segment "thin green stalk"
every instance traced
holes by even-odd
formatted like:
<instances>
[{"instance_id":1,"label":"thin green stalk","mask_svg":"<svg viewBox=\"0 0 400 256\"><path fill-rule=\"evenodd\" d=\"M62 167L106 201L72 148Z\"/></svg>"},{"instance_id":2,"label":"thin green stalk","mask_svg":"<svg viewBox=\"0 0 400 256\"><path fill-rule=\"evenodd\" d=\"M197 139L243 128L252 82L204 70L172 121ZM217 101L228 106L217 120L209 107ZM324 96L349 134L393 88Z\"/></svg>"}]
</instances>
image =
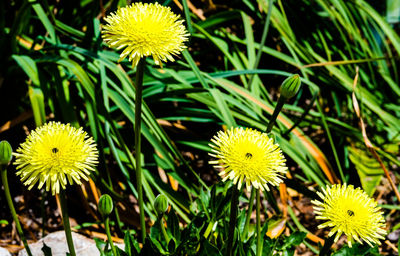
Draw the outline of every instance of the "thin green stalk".
<instances>
[{"instance_id":1,"label":"thin green stalk","mask_svg":"<svg viewBox=\"0 0 400 256\"><path fill-rule=\"evenodd\" d=\"M44 190L41 192L42 196L40 206L41 211L42 225L42 237L46 236L45 235L46 225L47 216L45 207L46 195L47 194L45 190Z\"/></svg>"},{"instance_id":2,"label":"thin green stalk","mask_svg":"<svg viewBox=\"0 0 400 256\"><path fill-rule=\"evenodd\" d=\"M119 233L122 234L124 233L123 228L124 223L121 220L119 214L118 208L115 208L114 211L115 219L117 223L117 231L121 232Z\"/></svg>"},{"instance_id":3,"label":"thin green stalk","mask_svg":"<svg viewBox=\"0 0 400 256\"><path fill-rule=\"evenodd\" d=\"M272 12L272 10L273 0L269 0L268 5L268 12L266 17L266 21L264 27L262 37L257 54L255 62L253 66L253 70L257 69L258 66L260 61L261 57L268 33L270 23L270 19ZM250 89L256 74L251 74L249 80L248 85Z\"/></svg>"},{"instance_id":4,"label":"thin green stalk","mask_svg":"<svg viewBox=\"0 0 400 256\"><path fill-rule=\"evenodd\" d=\"M268 126L266 130L266 132L267 134L271 132L277 118L286 100L287 99L281 96L280 96L278 100L277 104L271 117L269 121Z\"/></svg>"},{"instance_id":5,"label":"thin green stalk","mask_svg":"<svg viewBox=\"0 0 400 256\"><path fill-rule=\"evenodd\" d=\"M30 256L32 256L30 249L22 229L16 212L14 207L9 188L7 176L7 171L5 166L1 165L0 166L1 177L4 188L6 199L7 202L11 212L12 217L16 225L16 228L19 236L23 242L24 245L27 253Z\"/></svg>"},{"instance_id":6,"label":"thin green stalk","mask_svg":"<svg viewBox=\"0 0 400 256\"><path fill-rule=\"evenodd\" d=\"M118 256L120 254L118 254L116 249L113 243L110 230L109 221L109 217L106 217L104 221L105 228L109 244L110 244L111 248L112 251L114 256Z\"/></svg>"},{"instance_id":7,"label":"thin green stalk","mask_svg":"<svg viewBox=\"0 0 400 256\"><path fill-rule=\"evenodd\" d=\"M256 189L256 225L257 239L257 243L256 256L261 256L262 252L263 243L261 231L260 212L260 189ZM271 117L270 117L266 132L268 134L271 132L274 125L278 116L284 105L287 99L281 95L280 94L277 104Z\"/></svg>"},{"instance_id":8,"label":"thin green stalk","mask_svg":"<svg viewBox=\"0 0 400 256\"><path fill-rule=\"evenodd\" d=\"M70 256L76 256L72 236L68 213L66 199L65 190L63 189L60 190L59 197L62 215L63 224L69 251Z\"/></svg>"},{"instance_id":9,"label":"thin green stalk","mask_svg":"<svg viewBox=\"0 0 400 256\"><path fill-rule=\"evenodd\" d=\"M326 119L321 106L317 99L316 104L317 108L320 113L321 119L323 126L325 129L329 142L331 146L335 161L339 171L342 181L343 182L345 183L346 181L341 165L339 158L337 154L337 151L331 135L329 127L326 121Z\"/></svg>"},{"instance_id":10,"label":"thin green stalk","mask_svg":"<svg viewBox=\"0 0 400 256\"><path fill-rule=\"evenodd\" d=\"M184 8L184 13L187 25L188 30L190 34L193 34L194 31L193 28L190 16L190 11L188 5L187 0L182 0L183 10Z\"/></svg>"},{"instance_id":11,"label":"thin green stalk","mask_svg":"<svg viewBox=\"0 0 400 256\"><path fill-rule=\"evenodd\" d=\"M230 212L230 216L229 229L227 245L227 251L226 255L228 256L232 256L234 243L233 242L237 216L238 206L238 197L239 195L237 187L234 184L231 189L233 190L232 193L231 205Z\"/></svg>"},{"instance_id":12,"label":"thin green stalk","mask_svg":"<svg viewBox=\"0 0 400 256\"><path fill-rule=\"evenodd\" d=\"M243 230L242 241L244 241L247 237L249 227L249 223L251 218L251 216L253 209L253 204L256 192L254 188L252 186L250 199L249 201L249 205L246 217L245 225Z\"/></svg>"},{"instance_id":13,"label":"thin green stalk","mask_svg":"<svg viewBox=\"0 0 400 256\"><path fill-rule=\"evenodd\" d=\"M283 135L284 136L286 136L300 124L305 118L309 113L314 104L314 100L315 102L317 98L319 92L317 92L313 94L312 99L311 99L309 104L305 107L303 109L304 112L302 114L294 123L291 127L291 128L284 132Z\"/></svg>"},{"instance_id":14,"label":"thin green stalk","mask_svg":"<svg viewBox=\"0 0 400 256\"><path fill-rule=\"evenodd\" d=\"M263 247L262 240L261 228L260 215L260 189L256 189L256 223L257 241L257 245L256 256L261 256L262 252L262 245Z\"/></svg>"},{"instance_id":15,"label":"thin green stalk","mask_svg":"<svg viewBox=\"0 0 400 256\"><path fill-rule=\"evenodd\" d=\"M143 195L142 184L141 156L141 122L142 94L143 78L145 62L145 58L141 58L137 66L136 76L136 80L135 107L135 121L134 125L135 135L135 151L136 173L137 185L138 199L140 215L140 221L142 237L142 242L144 242L146 237L146 231L144 211Z\"/></svg>"},{"instance_id":16,"label":"thin green stalk","mask_svg":"<svg viewBox=\"0 0 400 256\"><path fill-rule=\"evenodd\" d=\"M162 215L160 219L160 224L161 230L165 240L166 240L167 246L169 243L170 239L165 229L163 218Z\"/></svg>"}]
</instances>

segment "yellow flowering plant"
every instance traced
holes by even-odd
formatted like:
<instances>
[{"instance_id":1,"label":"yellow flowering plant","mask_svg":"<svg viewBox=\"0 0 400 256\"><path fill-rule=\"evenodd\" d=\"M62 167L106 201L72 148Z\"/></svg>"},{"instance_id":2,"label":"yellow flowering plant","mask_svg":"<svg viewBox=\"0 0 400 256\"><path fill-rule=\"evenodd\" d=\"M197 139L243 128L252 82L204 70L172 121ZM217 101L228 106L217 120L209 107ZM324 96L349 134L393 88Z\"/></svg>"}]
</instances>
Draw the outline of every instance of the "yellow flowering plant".
<instances>
[{"instance_id":1,"label":"yellow flowering plant","mask_svg":"<svg viewBox=\"0 0 400 256\"><path fill-rule=\"evenodd\" d=\"M37 128L28 135L25 142L23 142L14 154L16 158L14 163L17 167L17 174L29 189L33 188L35 184L39 182L38 187L40 189L45 185L46 191L51 190L53 195L59 195L63 222L70 255L74 256L76 255L73 243L64 190L68 182L71 183L81 184L81 178L88 181L88 176L98 162L98 152L94 140L81 128L77 129L68 124L63 124L59 122L50 122Z\"/></svg>"},{"instance_id":2,"label":"yellow flowering plant","mask_svg":"<svg viewBox=\"0 0 400 256\"><path fill-rule=\"evenodd\" d=\"M377 205L376 201L368 196L362 189L356 188L352 185L342 185L336 184L322 189L322 193L318 192L319 197L323 200L313 200L314 208L317 218L326 221L318 226L320 228L330 227L332 228L328 236L336 235L334 240L336 243L341 235L345 233L349 247L351 247L354 240L360 243L365 242L372 247L375 244L381 244L379 240L384 238L386 234L385 225L385 221L383 217L383 213Z\"/></svg>"},{"instance_id":3,"label":"yellow flowering plant","mask_svg":"<svg viewBox=\"0 0 400 256\"><path fill-rule=\"evenodd\" d=\"M379 14L384 6L373 1L174 1L85 1L63 5L58 1L33 1L31 10L25 1L4 1L3 70L0 81L0 102L3 110L0 120L0 173L1 237L13 244L25 245L29 254L29 243L53 231L47 224L64 225L67 233L69 214L73 216L75 229L94 223L89 229L104 233L102 241L96 240L101 255L109 255L265 255L362 255L369 254L396 255L397 249L394 239L400 216L396 210L400 201L398 170L399 119L398 104L400 72L396 60L400 53L399 39L387 18ZM122 234L126 245L125 253L112 244ZM69 252L62 253L74 256L71 235L67 234ZM358 185L325 185L346 183L360 180ZM32 244L33 256L41 249ZM49 118L71 123L48 122ZM28 217L42 225L31 225ZM65 203L71 204L69 213Z\"/></svg>"},{"instance_id":4,"label":"yellow flowering plant","mask_svg":"<svg viewBox=\"0 0 400 256\"><path fill-rule=\"evenodd\" d=\"M283 175L287 172L286 161L278 145L265 133L249 128L236 127L225 131L220 131L211 140L210 146L213 152L208 154L217 160L209 161L217 168L222 169L219 173L223 181L232 180L237 187L233 189L231 204L229 231L229 235L227 245L227 251L226 255L232 255L233 239L237 214L238 196L238 190L241 188L244 182L248 191L252 190L252 196L253 200L256 191L256 221L257 243L257 256L261 256L262 246L262 239L260 219L260 191L266 190L270 190L269 185L274 186L278 186L283 180ZM252 206L249 206L249 210L244 229L244 236L247 235Z\"/></svg>"},{"instance_id":5,"label":"yellow flowering plant","mask_svg":"<svg viewBox=\"0 0 400 256\"><path fill-rule=\"evenodd\" d=\"M174 57L186 48L184 42L188 40L189 35L179 15L174 14L169 7L163 6L157 3L144 3L138 2L119 9L115 12L110 14L104 19L106 23L103 27L102 36L108 46L119 50L124 49L120 56L120 61L127 57L132 63L132 67L136 67L135 94L135 119L134 123L135 133L135 149L136 175L142 239L144 241L146 234L146 230L142 186L142 176L140 156L141 152L141 113L142 101L143 79L145 60L146 56L151 56L156 64L162 66L162 62L170 61L174 61Z\"/></svg>"},{"instance_id":6,"label":"yellow flowering plant","mask_svg":"<svg viewBox=\"0 0 400 256\"><path fill-rule=\"evenodd\" d=\"M94 140L81 128L77 129L67 124L63 124L59 122L49 122L33 131L13 154L16 158L14 163L17 167L17 174L30 190L37 182L40 190L46 183L45 187L47 191L51 190L53 195L60 193L60 188L65 189L68 182L71 183L81 184L81 178L86 180L97 163L98 153Z\"/></svg>"},{"instance_id":7,"label":"yellow flowering plant","mask_svg":"<svg viewBox=\"0 0 400 256\"><path fill-rule=\"evenodd\" d=\"M141 3L139 2L119 9L105 18L106 24L103 28L103 38L109 47L120 49L124 49L120 56L120 61L127 57L131 61L133 66L136 66L141 58L148 56L152 56L156 64L162 66L162 62L170 61L174 61L174 55L179 54L185 47L184 42L188 40L189 35L179 15L174 14L169 7L163 6L157 3Z\"/></svg>"},{"instance_id":8,"label":"yellow flowering plant","mask_svg":"<svg viewBox=\"0 0 400 256\"><path fill-rule=\"evenodd\" d=\"M209 161L217 168L222 169L219 173L224 182L230 178L239 190L244 182L246 187L249 192L252 185L257 189L270 191L268 185L277 186L283 181L283 175L287 172L286 161L278 145L266 134L250 128L245 128L240 127L232 128L227 131L220 131L211 141L212 153L209 154L217 160Z\"/></svg>"}]
</instances>

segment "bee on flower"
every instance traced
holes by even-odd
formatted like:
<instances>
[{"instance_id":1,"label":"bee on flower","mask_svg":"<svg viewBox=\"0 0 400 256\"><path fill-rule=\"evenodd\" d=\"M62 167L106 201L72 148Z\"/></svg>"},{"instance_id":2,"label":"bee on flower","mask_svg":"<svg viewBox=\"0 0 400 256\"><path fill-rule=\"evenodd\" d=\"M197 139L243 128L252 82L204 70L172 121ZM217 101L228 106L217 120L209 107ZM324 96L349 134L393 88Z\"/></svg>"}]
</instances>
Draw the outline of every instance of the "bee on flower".
<instances>
[{"instance_id":1,"label":"bee on flower","mask_svg":"<svg viewBox=\"0 0 400 256\"><path fill-rule=\"evenodd\" d=\"M220 131L211 141L212 153L209 154L217 160L209 162L217 168L223 169L219 174L225 181L229 179L233 180L233 183L240 189L243 183L246 183L246 187L249 191L251 185L258 189L270 191L268 185L277 186L282 182L283 176L287 172L286 161L278 145L274 143L272 138L269 138L267 134L253 129L240 127L238 128L232 128L227 131Z\"/></svg>"},{"instance_id":2,"label":"bee on flower","mask_svg":"<svg viewBox=\"0 0 400 256\"><path fill-rule=\"evenodd\" d=\"M63 124L59 122L49 122L31 132L24 143L23 142L14 154L17 160L13 163L17 166L17 175L21 177L21 181L31 189L37 182L39 190L46 183L46 191L51 190L53 195L60 193L60 188L65 189L67 183L72 184L81 184L81 178L87 181L91 171L94 171L94 167L98 162L98 152L94 140L81 128L77 129L67 124Z\"/></svg>"},{"instance_id":3,"label":"bee on flower","mask_svg":"<svg viewBox=\"0 0 400 256\"><path fill-rule=\"evenodd\" d=\"M322 192L316 192L323 201L315 200L311 202L316 206L313 207L318 219L327 221L317 227L320 228L330 227L332 228L328 236L332 236L336 234L334 241L335 243L343 233L347 236L349 248L351 247L353 239L361 244L364 241L373 248L373 244L381 244L379 240L384 238L386 234L384 217L383 213L377 205L376 201L368 196L362 189L353 187L353 185L342 185L336 184L322 189Z\"/></svg>"}]
</instances>

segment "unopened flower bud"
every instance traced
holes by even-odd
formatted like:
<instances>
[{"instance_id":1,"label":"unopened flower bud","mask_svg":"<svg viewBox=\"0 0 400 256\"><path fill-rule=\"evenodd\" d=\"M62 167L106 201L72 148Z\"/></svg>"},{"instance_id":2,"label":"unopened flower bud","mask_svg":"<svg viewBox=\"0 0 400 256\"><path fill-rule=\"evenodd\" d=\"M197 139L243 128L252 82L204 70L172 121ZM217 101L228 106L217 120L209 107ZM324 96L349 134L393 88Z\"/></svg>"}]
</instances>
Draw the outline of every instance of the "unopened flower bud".
<instances>
[{"instance_id":1,"label":"unopened flower bud","mask_svg":"<svg viewBox=\"0 0 400 256\"><path fill-rule=\"evenodd\" d=\"M98 210L103 217L104 218L108 217L111 213L113 209L113 203L112 198L107 194L105 194L101 196L98 203Z\"/></svg>"},{"instance_id":2,"label":"unopened flower bud","mask_svg":"<svg viewBox=\"0 0 400 256\"><path fill-rule=\"evenodd\" d=\"M10 144L6 141L1 141L0 144L0 165L8 165L9 163L12 159L12 148Z\"/></svg>"},{"instance_id":3,"label":"unopened flower bud","mask_svg":"<svg viewBox=\"0 0 400 256\"><path fill-rule=\"evenodd\" d=\"M168 200L166 196L165 195L159 194L156 198L154 202L154 208L158 215L160 216L166 212L168 208Z\"/></svg>"},{"instance_id":4,"label":"unopened flower bud","mask_svg":"<svg viewBox=\"0 0 400 256\"><path fill-rule=\"evenodd\" d=\"M295 74L285 79L281 86L281 96L282 96L287 99L289 99L295 96L300 88L301 84L301 80L299 75L297 74Z\"/></svg>"}]
</instances>

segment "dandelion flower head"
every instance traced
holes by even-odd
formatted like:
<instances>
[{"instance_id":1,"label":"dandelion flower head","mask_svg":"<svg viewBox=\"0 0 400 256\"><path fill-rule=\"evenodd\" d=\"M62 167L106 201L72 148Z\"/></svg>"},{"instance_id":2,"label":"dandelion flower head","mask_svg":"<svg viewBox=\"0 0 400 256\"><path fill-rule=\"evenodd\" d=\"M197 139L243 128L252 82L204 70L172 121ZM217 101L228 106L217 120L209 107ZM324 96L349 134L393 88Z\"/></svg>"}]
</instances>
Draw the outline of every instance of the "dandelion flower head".
<instances>
[{"instance_id":1,"label":"dandelion flower head","mask_svg":"<svg viewBox=\"0 0 400 256\"><path fill-rule=\"evenodd\" d=\"M20 176L21 180L25 185L29 185L29 190L38 182L38 189L42 188L46 183L46 191L51 190L53 195L58 194L60 190L60 185L64 190L68 180L69 184L81 184L81 178L88 181L89 172L94 170L94 165L97 164L98 152L94 140L85 132L81 128L77 129L67 124L63 124L59 122L49 122L31 132L24 143L22 143L15 153L16 159L15 164L18 171L16 174Z\"/></svg>"},{"instance_id":2,"label":"dandelion flower head","mask_svg":"<svg viewBox=\"0 0 400 256\"><path fill-rule=\"evenodd\" d=\"M375 244L381 244L379 239L384 239L384 235L386 235L384 218L380 209L377 205L376 201L368 196L361 188L355 188L351 185L337 185L328 186L321 192L317 192L322 201L314 200L312 201L317 218L326 221L317 228L333 227L328 236L336 235L334 241L336 242L342 234L346 234L349 247L351 247L353 239L361 244L363 240L372 247Z\"/></svg>"},{"instance_id":3,"label":"dandelion flower head","mask_svg":"<svg viewBox=\"0 0 400 256\"><path fill-rule=\"evenodd\" d=\"M103 28L103 38L109 47L120 49L125 48L120 56L120 61L126 57L132 62L133 66L136 66L142 56L152 56L156 64L162 66L162 61L166 62L167 60L174 61L173 55L177 55L186 48L184 42L188 40L189 35L179 15L174 14L169 7L163 6L157 3L133 3L133 4L119 9L105 18L106 24Z\"/></svg>"},{"instance_id":4,"label":"dandelion flower head","mask_svg":"<svg viewBox=\"0 0 400 256\"><path fill-rule=\"evenodd\" d=\"M209 154L217 160L209 162L222 170L219 174L225 181L229 179L233 180L233 183L240 189L244 181L246 183L246 187L249 191L251 185L258 189L270 191L268 185L276 186L283 181L282 179L287 170L284 157L280 149L278 144L274 144L273 139L268 137L267 133L262 133L253 129L239 127L241 128L232 128L227 131L220 131L211 141L212 153Z\"/></svg>"}]
</instances>

